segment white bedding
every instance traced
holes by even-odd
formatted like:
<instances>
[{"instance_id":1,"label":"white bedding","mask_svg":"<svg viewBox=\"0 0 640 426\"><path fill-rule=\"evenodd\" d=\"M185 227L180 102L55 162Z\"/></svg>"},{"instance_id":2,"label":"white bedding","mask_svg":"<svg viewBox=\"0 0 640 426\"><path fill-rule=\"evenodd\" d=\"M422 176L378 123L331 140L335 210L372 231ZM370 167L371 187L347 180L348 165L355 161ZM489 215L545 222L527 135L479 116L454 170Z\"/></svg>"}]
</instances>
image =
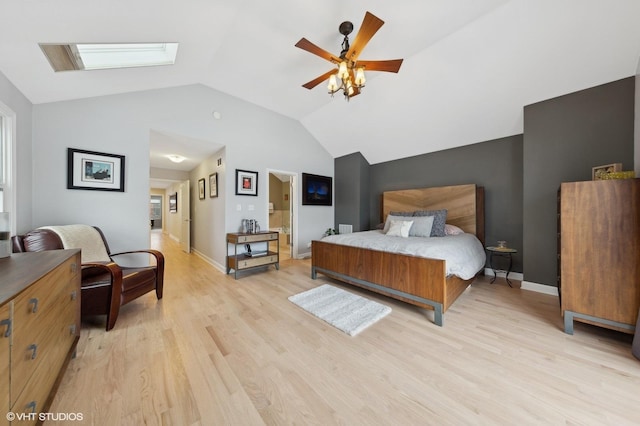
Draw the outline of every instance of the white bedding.
<instances>
[{"instance_id":1,"label":"white bedding","mask_svg":"<svg viewBox=\"0 0 640 426\"><path fill-rule=\"evenodd\" d=\"M484 268L486 260L485 249L475 235L467 233L442 237L402 237L388 236L380 230L374 230L347 234L332 235L325 237L321 241L339 244L387 252L391 252L436 259L442 259L446 261L446 275L454 275L466 280L474 277L476 273Z\"/></svg>"}]
</instances>

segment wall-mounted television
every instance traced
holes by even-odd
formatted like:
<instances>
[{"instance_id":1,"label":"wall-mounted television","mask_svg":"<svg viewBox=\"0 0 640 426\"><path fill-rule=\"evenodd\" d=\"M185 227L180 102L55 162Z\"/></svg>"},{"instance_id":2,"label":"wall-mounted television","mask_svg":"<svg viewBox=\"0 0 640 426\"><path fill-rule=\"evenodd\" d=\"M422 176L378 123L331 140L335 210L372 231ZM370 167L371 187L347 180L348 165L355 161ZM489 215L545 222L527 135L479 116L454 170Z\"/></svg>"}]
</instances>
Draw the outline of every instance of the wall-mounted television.
<instances>
[{"instance_id":1,"label":"wall-mounted television","mask_svg":"<svg viewBox=\"0 0 640 426\"><path fill-rule=\"evenodd\" d=\"M332 178L328 177L304 173L302 175L302 205L311 205L332 206Z\"/></svg>"},{"instance_id":2,"label":"wall-mounted television","mask_svg":"<svg viewBox=\"0 0 640 426\"><path fill-rule=\"evenodd\" d=\"M169 197L169 209L170 213L177 213L178 206L177 205L177 192L173 194L170 194Z\"/></svg>"}]
</instances>

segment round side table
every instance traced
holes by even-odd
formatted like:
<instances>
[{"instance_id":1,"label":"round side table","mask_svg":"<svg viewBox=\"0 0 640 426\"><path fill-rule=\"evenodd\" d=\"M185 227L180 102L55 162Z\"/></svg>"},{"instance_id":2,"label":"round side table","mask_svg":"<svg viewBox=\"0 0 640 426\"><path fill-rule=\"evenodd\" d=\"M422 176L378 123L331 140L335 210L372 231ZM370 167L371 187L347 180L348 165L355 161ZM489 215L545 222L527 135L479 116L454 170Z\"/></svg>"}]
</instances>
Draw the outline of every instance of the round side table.
<instances>
[{"instance_id":1,"label":"round side table","mask_svg":"<svg viewBox=\"0 0 640 426\"><path fill-rule=\"evenodd\" d=\"M497 271L506 272L506 280L509 286L512 287L512 284L508 277L512 267L512 255L518 252L516 249L505 247L495 247L491 246L485 248L489 253L489 265L494 273L494 276L489 283L493 284L497 277ZM508 270L504 270L496 269L493 265L493 256L509 258Z\"/></svg>"}]
</instances>

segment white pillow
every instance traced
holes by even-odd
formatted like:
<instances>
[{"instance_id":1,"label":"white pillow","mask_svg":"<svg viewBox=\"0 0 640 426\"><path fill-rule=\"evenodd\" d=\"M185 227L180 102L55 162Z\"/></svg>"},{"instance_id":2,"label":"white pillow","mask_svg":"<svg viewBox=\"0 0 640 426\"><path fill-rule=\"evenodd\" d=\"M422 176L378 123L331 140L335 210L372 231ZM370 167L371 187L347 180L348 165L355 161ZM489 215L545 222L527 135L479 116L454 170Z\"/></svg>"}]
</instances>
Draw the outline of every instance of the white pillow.
<instances>
[{"instance_id":1,"label":"white pillow","mask_svg":"<svg viewBox=\"0 0 640 426\"><path fill-rule=\"evenodd\" d=\"M391 236L397 236L405 238L409 237L409 231L413 225L413 221L397 220L391 220L389 228L386 235Z\"/></svg>"},{"instance_id":2,"label":"white pillow","mask_svg":"<svg viewBox=\"0 0 640 426\"><path fill-rule=\"evenodd\" d=\"M436 216L422 216L420 217L412 217L413 225L409 232L409 236L418 237L430 237L432 230L433 224Z\"/></svg>"},{"instance_id":3,"label":"white pillow","mask_svg":"<svg viewBox=\"0 0 640 426\"><path fill-rule=\"evenodd\" d=\"M410 216L397 216L391 215L389 214L386 219L385 224L383 229L383 233L387 233L389 229L392 220L399 221L412 221L413 218Z\"/></svg>"},{"instance_id":4,"label":"white pillow","mask_svg":"<svg viewBox=\"0 0 640 426\"><path fill-rule=\"evenodd\" d=\"M460 228L454 225L449 224L445 224L445 235L458 235L464 233L464 231Z\"/></svg>"}]
</instances>

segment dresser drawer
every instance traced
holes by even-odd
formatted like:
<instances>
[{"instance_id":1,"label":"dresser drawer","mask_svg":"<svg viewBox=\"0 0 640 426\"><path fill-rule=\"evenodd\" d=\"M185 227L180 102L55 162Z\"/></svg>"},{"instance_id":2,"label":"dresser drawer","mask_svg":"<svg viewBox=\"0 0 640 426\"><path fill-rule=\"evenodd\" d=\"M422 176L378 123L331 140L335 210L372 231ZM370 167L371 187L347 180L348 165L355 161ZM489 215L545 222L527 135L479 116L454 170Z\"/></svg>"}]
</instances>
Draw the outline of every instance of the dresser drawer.
<instances>
[{"instance_id":1,"label":"dresser drawer","mask_svg":"<svg viewBox=\"0 0 640 426\"><path fill-rule=\"evenodd\" d=\"M277 255L267 255L264 256L252 258L238 259L238 269L242 269L271 264L275 263L279 260Z\"/></svg>"},{"instance_id":2,"label":"dresser drawer","mask_svg":"<svg viewBox=\"0 0 640 426\"><path fill-rule=\"evenodd\" d=\"M237 243L243 243L262 242L267 241L278 240L278 233L277 232L273 233L269 233L241 235L237 237Z\"/></svg>"},{"instance_id":3,"label":"dresser drawer","mask_svg":"<svg viewBox=\"0 0 640 426\"><path fill-rule=\"evenodd\" d=\"M75 287L75 282L69 282L63 289L67 291L60 292L57 300L51 300L47 310L31 328L14 330L11 354L12 375L11 386L11 395L14 402L41 364L46 364L51 371L59 370L76 336L77 320L77 300L73 300L69 294Z\"/></svg>"},{"instance_id":4,"label":"dresser drawer","mask_svg":"<svg viewBox=\"0 0 640 426\"><path fill-rule=\"evenodd\" d=\"M29 334L39 324L46 317L49 316L51 311L62 301L72 301L72 298L79 298L78 289L74 287L76 283L74 280L78 272L78 266L75 260L75 256L67 260L58 268L36 282L14 299L14 336L26 330Z\"/></svg>"}]
</instances>

